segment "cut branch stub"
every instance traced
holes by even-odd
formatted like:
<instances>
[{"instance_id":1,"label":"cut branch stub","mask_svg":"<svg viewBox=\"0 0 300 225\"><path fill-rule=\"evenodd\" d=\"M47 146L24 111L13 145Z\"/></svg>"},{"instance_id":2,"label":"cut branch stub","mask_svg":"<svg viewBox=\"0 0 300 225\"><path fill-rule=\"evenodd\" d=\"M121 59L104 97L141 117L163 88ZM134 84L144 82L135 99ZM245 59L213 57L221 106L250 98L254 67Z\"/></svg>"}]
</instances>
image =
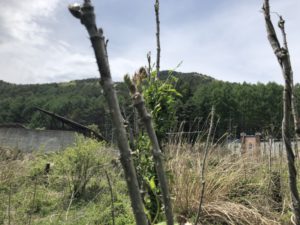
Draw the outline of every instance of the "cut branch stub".
<instances>
[{"instance_id":1,"label":"cut branch stub","mask_svg":"<svg viewBox=\"0 0 300 225\"><path fill-rule=\"evenodd\" d=\"M82 16L81 7L78 3L76 3L69 5L68 10L69 8L69 10L73 16L79 19L81 19Z\"/></svg>"}]
</instances>

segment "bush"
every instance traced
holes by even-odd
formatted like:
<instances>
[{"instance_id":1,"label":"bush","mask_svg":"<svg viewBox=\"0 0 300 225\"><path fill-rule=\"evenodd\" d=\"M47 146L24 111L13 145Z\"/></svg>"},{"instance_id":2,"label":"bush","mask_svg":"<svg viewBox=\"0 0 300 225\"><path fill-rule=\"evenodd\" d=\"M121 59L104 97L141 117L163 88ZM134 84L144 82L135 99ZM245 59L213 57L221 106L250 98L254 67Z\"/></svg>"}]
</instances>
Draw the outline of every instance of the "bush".
<instances>
[{"instance_id":1,"label":"bush","mask_svg":"<svg viewBox=\"0 0 300 225\"><path fill-rule=\"evenodd\" d=\"M11 224L29 224L50 225L69 225L74 224L78 225L93 224L98 225L107 224L111 224L112 219L111 214L112 205L110 191L104 171L108 171L113 188L116 225L127 225L134 224L134 219L129 200L128 193L125 181L119 165L116 161L117 154L115 154L113 149L95 141L78 137L76 144L72 147L60 152L46 154L42 151L31 154L27 154L20 160L0 161L0 224L8 224L8 206L9 193L11 193ZM45 172L45 165L51 163L49 172Z\"/></svg>"},{"instance_id":2,"label":"bush","mask_svg":"<svg viewBox=\"0 0 300 225\"><path fill-rule=\"evenodd\" d=\"M71 194L76 198L83 197L86 193L86 188L90 181L91 182L93 178L99 178L99 175L104 166L110 164L112 156L104 146L104 145L100 143L90 139L85 139L82 137L78 137L76 143L75 147L70 147L66 149L60 154L55 157L55 170L59 175L63 174L65 179L62 180L63 185L66 178L68 185Z\"/></svg>"}]
</instances>

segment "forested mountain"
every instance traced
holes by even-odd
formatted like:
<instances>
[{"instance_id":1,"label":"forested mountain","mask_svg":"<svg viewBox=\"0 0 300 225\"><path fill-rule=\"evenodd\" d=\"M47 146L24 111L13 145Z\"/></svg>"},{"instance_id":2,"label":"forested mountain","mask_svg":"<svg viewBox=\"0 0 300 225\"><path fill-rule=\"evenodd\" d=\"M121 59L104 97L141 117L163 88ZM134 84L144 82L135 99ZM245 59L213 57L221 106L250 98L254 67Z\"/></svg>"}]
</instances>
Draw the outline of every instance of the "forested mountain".
<instances>
[{"instance_id":1,"label":"forested mountain","mask_svg":"<svg viewBox=\"0 0 300 225\"><path fill-rule=\"evenodd\" d=\"M216 80L208 76L195 73L187 73L171 72L177 78L176 89L181 93L182 97L178 99L176 118L179 122L186 121L185 130L195 130L199 129L199 124L204 123L210 111L212 105L216 105L216 113L220 119L218 125L217 134L221 135L228 132L235 136L244 131L250 134L258 131L271 130L272 127L279 129L282 118L282 86L275 83L262 84L234 83L225 82ZM103 134L108 136L111 132L111 124L109 115L101 88L97 79L86 79L60 83L25 85L20 85L12 84L0 81L0 123L21 123L32 128L62 129L60 122L55 121L48 116L40 113L33 108L36 106L51 111L76 121L85 125L95 124L99 127ZM124 83L118 82L116 86L120 103L124 116L130 120L133 111L128 91ZM160 72L160 79L167 79L170 73L167 71ZM300 85L296 84L295 89L297 100L300 96Z\"/></svg>"}]
</instances>

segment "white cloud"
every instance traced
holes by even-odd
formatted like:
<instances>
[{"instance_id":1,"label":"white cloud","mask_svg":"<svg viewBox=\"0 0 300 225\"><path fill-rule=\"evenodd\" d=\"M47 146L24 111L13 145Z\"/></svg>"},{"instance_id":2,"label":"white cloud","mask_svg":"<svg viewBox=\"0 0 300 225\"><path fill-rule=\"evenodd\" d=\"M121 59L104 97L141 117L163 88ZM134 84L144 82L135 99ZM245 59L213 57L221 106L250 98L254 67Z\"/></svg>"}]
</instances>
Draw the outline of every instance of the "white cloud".
<instances>
[{"instance_id":1,"label":"white cloud","mask_svg":"<svg viewBox=\"0 0 300 225\"><path fill-rule=\"evenodd\" d=\"M204 73L223 80L242 82L262 82L273 81L282 82L282 76L275 57L267 40L263 16L260 12L262 1L230 0L221 4L213 4L208 0L190 0L179 6L173 5L171 0L161 2L162 8L161 13L162 69L168 69L176 67L180 61L184 61L179 70L187 72L195 72ZM93 53L86 32L79 22L68 14L66 7L72 0L12 0L1 2L0 15L0 79L11 82L20 83L33 83L61 81L99 76ZM139 3L138 7L146 7L127 19L123 7L115 12L112 7L120 1L95 2L95 10L107 36L110 40L108 50L113 80L122 80L124 73L132 73L141 66L146 64L146 53L152 49L152 60L155 61L155 34L153 5ZM300 44L299 15L300 2L296 0L285 1L271 0L272 11L279 11L286 20L286 27L295 77L295 81L300 82ZM128 2L128 7L133 8L135 1ZM180 10L184 13L194 12L185 16ZM273 24L277 24L275 16Z\"/></svg>"},{"instance_id":2,"label":"white cloud","mask_svg":"<svg viewBox=\"0 0 300 225\"><path fill-rule=\"evenodd\" d=\"M166 68L172 67L180 60L184 61L180 69L187 72L191 71L195 71L207 74L215 77L219 79L235 82L261 82L274 81L282 83L282 77L280 68L269 44L266 35L264 20L262 13L260 11L261 5L261 1L234 1L235 4L228 4L228 7L218 11L203 20L200 19L171 30L166 26L163 38L164 54L162 65ZM300 30L296 28L297 24L300 20L298 11L300 4L298 1L282 2L273 0L272 9L281 12L286 19L286 26L288 34L288 38L295 76L295 81L300 82L300 78L295 75L300 72L300 63L296 60L300 58L300 48L298 41L300 38ZM274 16L274 25L277 26L277 18ZM278 32L279 37L282 35Z\"/></svg>"},{"instance_id":3,"label":"white cloud","mask_svg":"<svg viewBox=\"0 0 300 225\"><path fill-rule=\"evenodd\" d=\"M40 83L47 82L62 81L83 78L87 78L93 76L97 70L94 58L89 55L83 55L72 52L69 48L64 45L58 43L53 46L49 45L44 49L38 48L34 46L26 46L24 49L22 44L18 43L11 43L0 50L3 52L8 52L7 57L0 61L1 73L1 79L12 82L19 83ZM14 49L18 52L12 52L11 49ZM12 57L8 55L13 54Z\"/></svg>"},{"instance_id":4,"label":"white cloud","mask_svg":"<svg viewBox=\"0 0 300 225\"><path fill-rule=\"evenodd\" d=\"M0 55L2 59L0 62L1 73L0 78L10 82L19 83L38 83L60 81L90 77L97 71L92 55L88 55L81 53L76 53L66 41L62 40L56 40L55 36L55 32L42 23L44 19L47 23L55 23L57 20L55 11L61 2L58 0L24 0L22 1L16 0L5 2L0 9L1 32L5 34L2 41L0 51Z\"/></svg>"},{"instance_id":5,"label":"white cloud","mask_svg":"<svg viewBox=\"0 0 300 225\"><path fill-rule=\"evenodd\" d=\"M110 61L111 67L111 71L113 79L113 80L122 81L125 74L134 74L134 72L138 70L139 66L143 66L143 61L139 60L135 61L133 61L129 59L124 58L120 58L116 57L117 58L112 58Z\"/></svg>"},{"instance_id":6,"label":"white cloud","mask_svg":"<svg viewBox=\"0 0 300 225\"><path fill-rule=\"evenodd\" d=\"M50 19L54 12L60 0L21 0L11 0L2 3L0 10L0 20L2 24L3 28L10 37L19 41L26 42L33 42L37 44L41 44L45 43L44 37L49 33L46 27L39 25L37 21L42 18Z\"/></svg>"}]
</instances>

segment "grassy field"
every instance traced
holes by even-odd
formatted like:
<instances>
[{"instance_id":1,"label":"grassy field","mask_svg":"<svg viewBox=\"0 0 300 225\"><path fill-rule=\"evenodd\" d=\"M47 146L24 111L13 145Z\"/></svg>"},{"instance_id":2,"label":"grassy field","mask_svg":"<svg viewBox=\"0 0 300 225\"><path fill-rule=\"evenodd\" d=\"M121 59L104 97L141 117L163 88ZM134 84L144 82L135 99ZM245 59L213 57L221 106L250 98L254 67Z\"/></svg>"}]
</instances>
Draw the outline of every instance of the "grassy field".
<instances>
[{"instance_id":1,"label":"grassy field","mask_svg":"<svg viewBox=\"0 0 300 225\"><path fill-rule=\"evenodd\" d=\"M1 149L0 174L0 224L22 225L27 224L57 225L62 224L76 224L107 225L112 224L112 207L111 190L109 185L108 178L111 184L113 197L115 224L120 225L126 225L135 224L120 164L116 152L112 147L89 140L79 139L77 145L62 152L47 154L40 152L25 154L7 149ZM233 224L244 225L263 224L267 225L278 224L290 224L291 210L285 159L277 158L271 159L271 166L269 158L257 158L232 155L224 147L218 146L210 150L205 173L205 191L199 224L218 224L222 225ZM202 158L201 147L197 142L194 146L184 143L168 144L164 147L166 155L166 167L170 185L175 215L178 221L183 219L193 222L197 213L201 191L200 171ZM50 169L45 168L48 163Z\"/></svg>"}]
</instances>

